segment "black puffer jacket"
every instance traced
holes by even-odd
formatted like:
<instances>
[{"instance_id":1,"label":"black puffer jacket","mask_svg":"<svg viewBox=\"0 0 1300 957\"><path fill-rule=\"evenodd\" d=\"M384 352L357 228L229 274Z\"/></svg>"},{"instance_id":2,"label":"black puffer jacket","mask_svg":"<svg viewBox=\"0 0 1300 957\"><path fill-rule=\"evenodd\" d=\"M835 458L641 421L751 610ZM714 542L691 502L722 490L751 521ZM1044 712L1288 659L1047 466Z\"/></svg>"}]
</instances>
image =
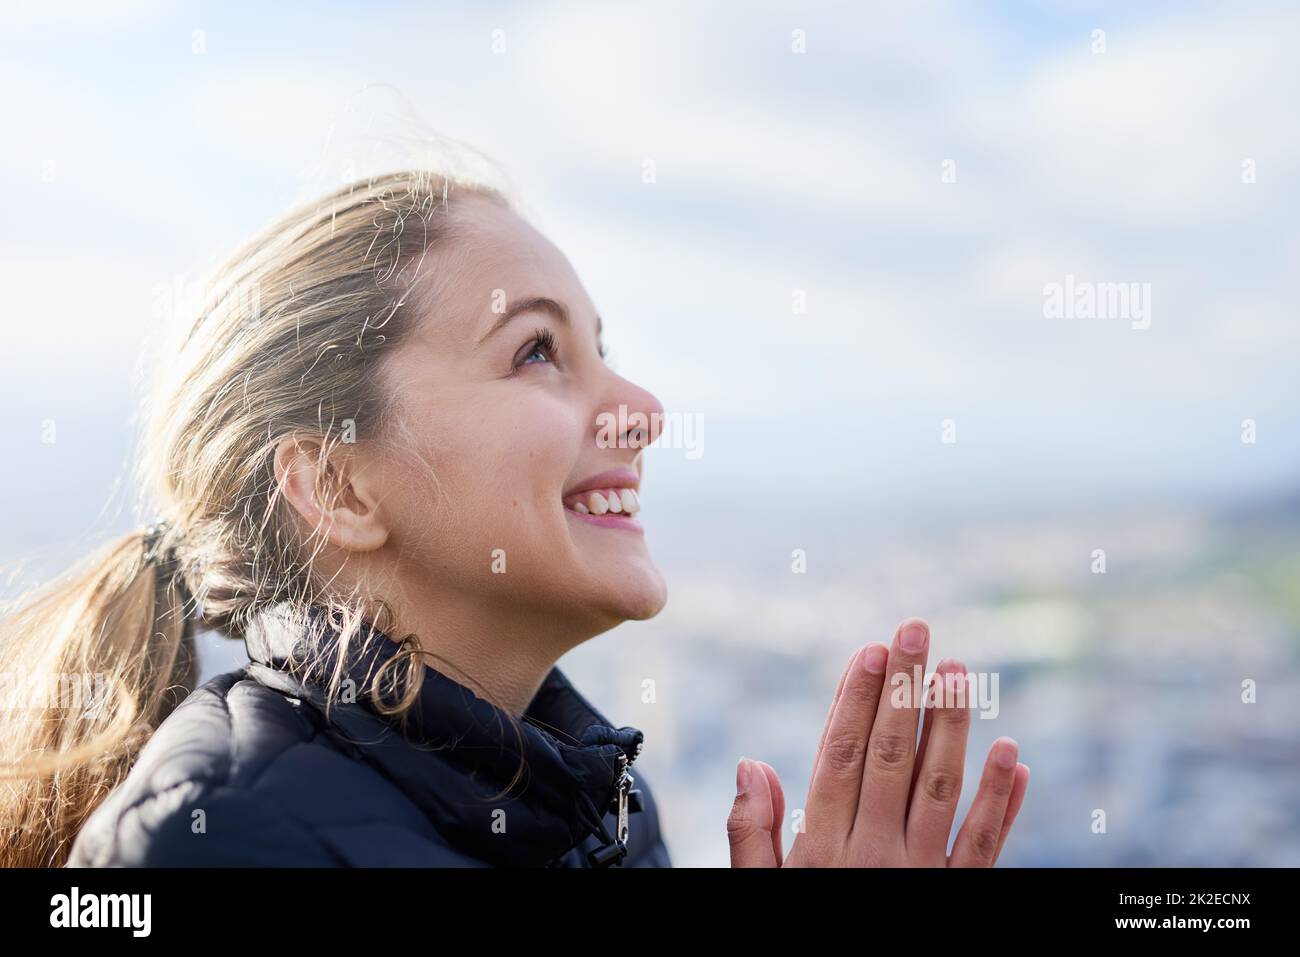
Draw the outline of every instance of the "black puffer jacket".
<instances>
[{"instance_id":1,"label":"black puffer jacket","mask_svg":"<svg viewBox=\"0 0 1300 957\"><path fill-rule=\"evenodd\" d=\"M398 651L398 644L377 630L365 653L354 653L345 668L357 691L354 703L335 703L326 721L322 682L297 680L282 666L304 634L270 611L245 635L250 661L245 669L216 676L194 692L158 727L125 781L92 813L76 839L68 866L671 866L649 787L626 769L640 752L643 735L633 727L614 728L554 667L522 718L522 744L505 713L430 667L405 732L373 710L364 691L376 668ZM508 795L498 797L515 773L523 755L524 777ZM618 841L619 799L626 805L627 840ZM313 608L310 627L333 627L328 615Z\"/></svg>"}]
</instances>

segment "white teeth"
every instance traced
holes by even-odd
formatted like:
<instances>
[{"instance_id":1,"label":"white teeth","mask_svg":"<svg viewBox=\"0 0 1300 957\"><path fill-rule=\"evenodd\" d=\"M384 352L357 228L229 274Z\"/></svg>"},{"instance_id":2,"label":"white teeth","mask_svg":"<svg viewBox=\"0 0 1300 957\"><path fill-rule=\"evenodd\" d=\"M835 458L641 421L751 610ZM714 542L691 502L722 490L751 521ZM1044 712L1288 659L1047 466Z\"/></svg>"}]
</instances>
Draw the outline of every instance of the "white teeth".
<instances>
[{"instance_id":1,"label":"white teeth","mask_svg":"<svg viewBox=\"0 0 1300 957\"><path fill-rule=\"evenodd\" d=\"M638 491L627 487L582 493L587 496L585 501L574 501L569 507L579 514L603 515L608 513L633 515L641 510L641 503Z\"/></svg>"}]
</instances>

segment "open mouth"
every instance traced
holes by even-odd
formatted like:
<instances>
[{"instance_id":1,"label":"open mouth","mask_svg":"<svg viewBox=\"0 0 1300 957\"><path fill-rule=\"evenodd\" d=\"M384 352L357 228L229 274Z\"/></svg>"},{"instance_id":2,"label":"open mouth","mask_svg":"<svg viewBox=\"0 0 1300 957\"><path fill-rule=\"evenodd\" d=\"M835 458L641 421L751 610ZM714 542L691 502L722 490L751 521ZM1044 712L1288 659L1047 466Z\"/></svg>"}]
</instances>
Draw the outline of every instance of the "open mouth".
<instances>
[{"instance_id":1,"label":"open mouth","mask_svg":"<svg viewBox=\"0 0 1300 957\"><path fill-rule=\"evenodd\" d=\"M614 487L603 489L589 489L563 497L566 512L575 518L594 525L640 531L642 527L633 517L640 511L641 505L636 489L625 487L621 488Z\"/></svg>"}]
</instances>

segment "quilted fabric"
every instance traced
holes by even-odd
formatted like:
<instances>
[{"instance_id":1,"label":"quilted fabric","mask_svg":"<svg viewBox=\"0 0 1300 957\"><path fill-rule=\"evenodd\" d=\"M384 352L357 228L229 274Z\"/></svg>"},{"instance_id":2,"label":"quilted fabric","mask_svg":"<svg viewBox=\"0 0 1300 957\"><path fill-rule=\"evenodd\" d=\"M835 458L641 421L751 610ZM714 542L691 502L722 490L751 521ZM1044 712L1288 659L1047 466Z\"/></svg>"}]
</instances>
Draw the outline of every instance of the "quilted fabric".
<instances>
[{"instance_id":1,"label":"quilted fabric","mask_svg":"<svg viewBox=\"0 0 1300 957\"><path fill-rule=\"evenodd\" d=\"M616 728L577 691L558 667L550 671L522 719L512 725L509 715L428 665L418 700L404 727L374 710L366 693L377 670L400 646L380 631L343 665L356 693L326 707L323 674L337 662L327 657L316 671L295 675L286 663L305 636L271 609L245 636L251 662L243 670L218 675L193 692L160 726L142 750L129 775L90 816L75 841L68 866L274 866L591 867L608 860L621 866L668 867L672 864L661 834L654 799L638 767L634 767L626 854L617 846L617 805L623 757L633 763L641 750L644 735L634 727ZM309 627L334 627L326 613L312 608Z\"/></svg>"}]
</instances>

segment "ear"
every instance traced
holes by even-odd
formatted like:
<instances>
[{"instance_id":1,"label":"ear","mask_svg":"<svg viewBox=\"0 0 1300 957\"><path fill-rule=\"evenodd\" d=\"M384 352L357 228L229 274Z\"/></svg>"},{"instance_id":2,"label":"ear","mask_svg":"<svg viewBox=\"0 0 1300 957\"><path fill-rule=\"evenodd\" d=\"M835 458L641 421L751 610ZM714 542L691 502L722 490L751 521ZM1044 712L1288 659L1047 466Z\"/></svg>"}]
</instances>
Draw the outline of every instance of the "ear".
<instances>
[{"instance_id":1,"label":"ear","mask_svg":"<svg viewBox=\"0 0 1300 957\"><path fill-rule=\"evenodd\" d=\"M385 545L390 533L379 511L377 490L361 474L361 458L355 446L345 450L336 444L326 457L319 437L292 435L286 437L277 445L274 460L275 477L284 496L303 519L308 529L315 530L332 544L347 551L361 552L372 551Z\"/></svg>"}]
</instances>

